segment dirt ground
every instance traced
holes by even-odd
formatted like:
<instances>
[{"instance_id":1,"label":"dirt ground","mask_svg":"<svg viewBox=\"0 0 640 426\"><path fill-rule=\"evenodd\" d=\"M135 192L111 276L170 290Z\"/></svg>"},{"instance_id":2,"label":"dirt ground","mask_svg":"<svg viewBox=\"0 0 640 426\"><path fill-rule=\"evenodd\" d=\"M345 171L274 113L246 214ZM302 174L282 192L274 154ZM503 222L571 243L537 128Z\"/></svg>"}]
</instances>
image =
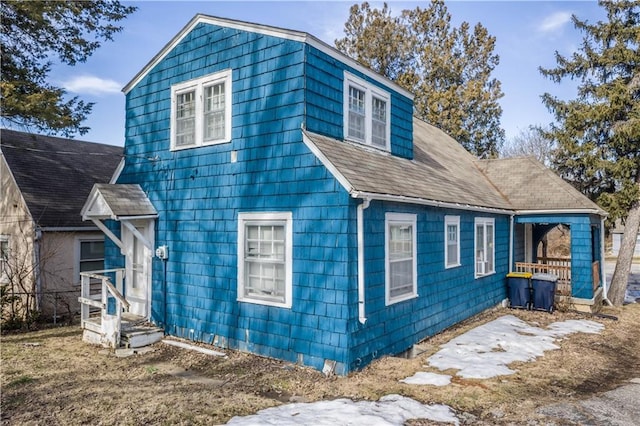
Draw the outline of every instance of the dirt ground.
<instances>
[{"instance_id":1,"label":"dirt ground","mask_svg":"<svg viewBox=\"0 0 640 426\"><path fill-rule=\"evenodd\" d=\"M386 357L376 361L362 371L343 377L325 377L319 372L304 367L233 351L225 351L227 358L214 357L160 343L154 344L148 352L120 358L110 351L83 343L78 325L1 336L1 422L6 425L153 424L224 424L234 416L252 414L261 409L289 402L307 402L345 397L357 400L376 400L387 394L398 393L425 403L443 403L453 408L463 424L556 424L536 412L537 407L560 401L575 401L613 389L640 374L640 303L617 308L606 308L603 313L616 316L617 320L564 312L547 313L495 308L423 342L426 352L413 359ZM448 340L474 327L506 314L512 314L534 325L541 326L567 319L590 319L605 324L605 331L598 335L578 333L569 335L559 342L560 350L550 351L535 362L511 364L518 370L517 374L482 380L468 380L454 377L452 385L444 387L407 385L398 381L420 371L439 371L425 366L427 358ZM411 420L410 425L434 424L424 420Z\"/></svg>"}]
</instances>

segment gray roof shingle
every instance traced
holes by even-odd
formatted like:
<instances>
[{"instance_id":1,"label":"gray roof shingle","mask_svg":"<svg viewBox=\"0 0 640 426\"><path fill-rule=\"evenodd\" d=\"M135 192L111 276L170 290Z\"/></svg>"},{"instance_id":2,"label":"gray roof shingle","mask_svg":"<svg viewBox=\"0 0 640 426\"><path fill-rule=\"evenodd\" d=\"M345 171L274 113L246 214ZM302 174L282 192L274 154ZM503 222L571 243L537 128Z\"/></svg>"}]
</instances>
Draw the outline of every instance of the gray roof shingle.
<instances>
[{"instance_id":1,"label":"gray roof shingle","mask_svg":"<svg viewBox=\"0 0 640 426\"><path fill-rule=\"evenodd\" d=\"M338 140L304 130L306 138L335 171L354 196L367 194L380 197L390 196L410 202L428 201L445 203L464 208L496 209L510 211L578 210L606 214L603 210L549 169L531 158L519 158L478 161L456 141L441 130L414 117L413 124L414 158L410 160L394 156L388 153L357 144Z\"/></svg>"},{"instance_id":2,"label":"gray roof shingle","mask_svg":"<svg viewBox=\"0 0 640 426\"><path fill-rule=\"evenodd\" d=\"M305 131L306 136L349 183L352 187L352 193L364 193L454 204L464 206L508 210L512 209L510 203L495 189L474 164L474 158L457 142L439 129L422 121L414 119L414 159L410 160L394 156L388 153L373 149L354 143L340 141L310 132Z\"/></svg>"},{"instance_id":3,"label":"gray roof shingle","mask_svg":"<svg viewBox=\"0 0 640 426\"><path fill-rule=\"evenodd\" d=\"M94 188L103 199L111 212L112 219L139 216L157 216L157 211L153 206L145 193L138 184L96 184Z\"/></svg>"},{"instance_id":4,"label":"gray roof shingle","mask_svg":"<svg viewBox=\"0 0 640 426\"><path fill-rule=\"evenodd\" d=\"M95 182L109 182L122 157L123 151L122 147L27 133L2 128L0 132L0 148L23 196L34 221L41 227L93 227L93 223L81 221L80 211Z\"/></svg>"},{"instance_id":5,"label":"gray roof shingle","mask_svg":"<svg viewBox=\"0 0 640 426\"><path fill-rule=\"evenodd\" d=\"M532 157L520 157L491 160L479 160L475 162L479 168L504 196L508 198L516 210L538 211L559 210L593 210L601 214L607 214L601 208L548 168Z\"/></svg>"}]
</instances>

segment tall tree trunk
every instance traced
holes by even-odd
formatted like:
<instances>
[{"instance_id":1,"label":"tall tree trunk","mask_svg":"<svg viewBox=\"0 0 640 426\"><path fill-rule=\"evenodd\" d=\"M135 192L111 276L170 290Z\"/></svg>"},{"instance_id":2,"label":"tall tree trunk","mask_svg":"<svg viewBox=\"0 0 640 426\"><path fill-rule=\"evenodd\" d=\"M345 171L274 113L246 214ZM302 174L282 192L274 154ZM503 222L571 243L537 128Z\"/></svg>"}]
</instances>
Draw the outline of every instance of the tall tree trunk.
<instances>
[{"instance_id":1,"label":"tall tree trunk","mask_svg":"<svg viewBox=\"0 0 640 426\"><path fill-rule=\"evenodd\" d=\"M637 200L632 206L628 214L625 224L625 229L614 272L608 291L608 298L614 305L618 306L623 304L624 300L633 258L638 233L640 226L640 200Z\"/></svg>"}]
</instances>

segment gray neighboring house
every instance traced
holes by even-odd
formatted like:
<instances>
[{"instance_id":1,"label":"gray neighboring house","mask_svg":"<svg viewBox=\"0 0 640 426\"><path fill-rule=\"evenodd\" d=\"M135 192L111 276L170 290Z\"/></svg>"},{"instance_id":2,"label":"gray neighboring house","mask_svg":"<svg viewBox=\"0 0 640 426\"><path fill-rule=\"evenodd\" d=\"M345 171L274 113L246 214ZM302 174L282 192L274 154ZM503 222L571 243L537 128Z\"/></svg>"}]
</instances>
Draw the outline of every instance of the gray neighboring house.
<instances>
[{"instance_id":1,"label":"gray neighboring house","mask_svg":"<svg viewBox=\"0 0 640 426\"><path fill-rule=\"evenodd\" d=\"M91 223L82 221L80 211L94 183L108 183L118 168L123 155L122 147L1 129L0 134L0 243L0 283L21 297L30 299L30 308L38 310L44 319L57 319L75 315L79 310L78 297L80 293L79 272L104 269L104 235Z\"/></svg>"},{"instance_id":2,"label":"gray neighboring house","mask_svg":"<svg viewBox=\"0 0 640 426\"><path fill-rule=\"evenodd\" d=\"M617 257L621 246L624 234L625 228L620 219L614 225L614 226L611 230L611 243L612 241L611 250L611 255L615 256ZM638 233L636 237L636 242L634 254L634 257L640 257L640 233Z\"/></svg>"}]
</instances>

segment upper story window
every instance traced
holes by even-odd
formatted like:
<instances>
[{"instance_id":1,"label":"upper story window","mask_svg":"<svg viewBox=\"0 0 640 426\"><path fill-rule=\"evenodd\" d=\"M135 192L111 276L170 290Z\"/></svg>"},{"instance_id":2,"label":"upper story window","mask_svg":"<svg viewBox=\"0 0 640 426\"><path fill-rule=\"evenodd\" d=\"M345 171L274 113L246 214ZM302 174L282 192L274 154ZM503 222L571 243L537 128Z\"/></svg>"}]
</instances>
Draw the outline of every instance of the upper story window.
<instances>
[{"instance_id":1,"label":"upper story window","mask_svg":"<svg viewBox=\"0 0 640 426\"><path fill-rule=\"evenodd\" d=\"M385 246L386 268L386 305L409 299L417 296L417 282L416 277L417 273L416 252L416 215L411 214L387 213L385 218L386 226L385 238L386 242Z\"/></svg>"},{"instance_id":2,"label":"upper story window","mask_svg":"<svg viewBox=\"0 0 640 426\"><path fill-rule=\"evenodd\" d=\"M171 150L176 150L228 142L231 140L231 89L232 85L231 76L231 69L172 86L171 91L172 102L171 107Z\"/></svg>"},{"instance_id":3,"label":"upper story window","mask_svg":"<svg viewBox=\"0 0 640 426\"><path fill-rule=\"evenodd\" d=\"M475 248L476 270L475 276L478 277L491 274L495 272L495 233L494 218L475 218Z\"/></svg>"},{"instance_id":4,"label":"upper story window","mask_svg":"<svg viewBox=\"0 0 640 426\"><path fill-rule=\"evenodd\" d=\"M460 216L447 216L445 218L445 267L448 268L455 267L460 265Z\"/></svg>"},{"instance_id":5,"label":"upper story window","mask_svg":"<svg viewBox=\"0 0 640 426\"><path fill-rule=\"evenodd\" d=\"M344 133L346 139L387 150L390 150L390 95L376 86L348 73L344 72Z\"/></svg>"}]
</instances>

